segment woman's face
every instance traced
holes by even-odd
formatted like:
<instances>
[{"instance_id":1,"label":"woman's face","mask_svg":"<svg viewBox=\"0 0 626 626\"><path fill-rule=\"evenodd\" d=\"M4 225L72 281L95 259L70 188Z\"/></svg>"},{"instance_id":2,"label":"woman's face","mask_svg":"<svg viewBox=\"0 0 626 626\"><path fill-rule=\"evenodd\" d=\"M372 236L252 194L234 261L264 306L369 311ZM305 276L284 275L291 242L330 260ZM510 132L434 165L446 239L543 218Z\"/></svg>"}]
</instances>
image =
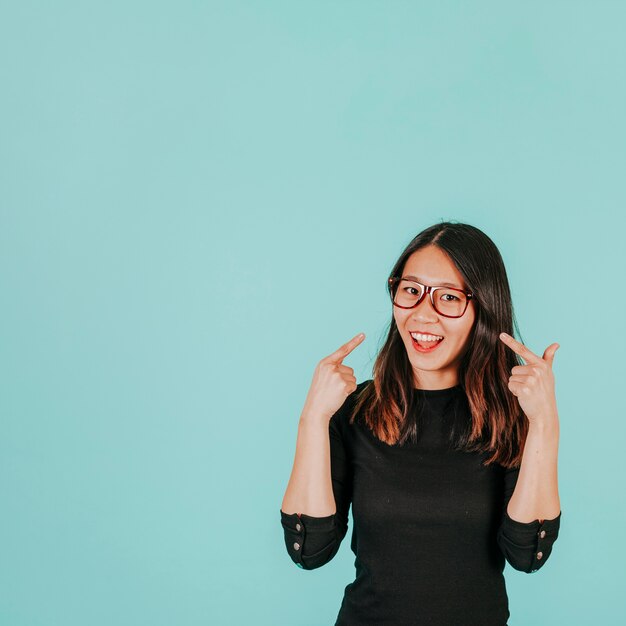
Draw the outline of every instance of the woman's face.
<instances>
[{"instance_id":1,"label":"woman's face","mask_svg":"<svg viewBox=\"0 0 626 626\"><path fill-rule=\"evenodd\" d=\"M452 387L459 383L458 372L460 361L467 348L476 316L474 300L470 300L464 315L459 318L449 318L440 314L434 309L429 296L423 299L416 308L404 309L393 306L394 319L405 347L414 372L415 386L422 389L442 389ZM411 276L425 285L440 286L447 283L460 289L468 289L460 273L445 252L432 244L413 253L406 262L401 277ZM410 332L430 333L444 338L432 352L420 352L415 344Z\"/></svg>"}]
</instances>

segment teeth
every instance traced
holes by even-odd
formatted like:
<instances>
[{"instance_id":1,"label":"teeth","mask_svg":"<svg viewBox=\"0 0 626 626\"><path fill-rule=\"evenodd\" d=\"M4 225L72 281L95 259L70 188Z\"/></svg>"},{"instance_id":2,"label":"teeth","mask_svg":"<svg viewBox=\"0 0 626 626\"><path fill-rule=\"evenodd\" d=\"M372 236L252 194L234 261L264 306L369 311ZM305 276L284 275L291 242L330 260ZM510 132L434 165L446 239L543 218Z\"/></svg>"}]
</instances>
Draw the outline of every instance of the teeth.
<instances>
[{"instance_id":1,"label":"teeth","mask_svg":"<svg viewBox=\"0 0 626 626\"><path fill-rule=\"evenodd\" d=\"M434 335L417 333L410 333L413 338L417 341L417 340L428 341L436 341L442 339L443 339L443 337Z\"/></svg>"}]
</instances>

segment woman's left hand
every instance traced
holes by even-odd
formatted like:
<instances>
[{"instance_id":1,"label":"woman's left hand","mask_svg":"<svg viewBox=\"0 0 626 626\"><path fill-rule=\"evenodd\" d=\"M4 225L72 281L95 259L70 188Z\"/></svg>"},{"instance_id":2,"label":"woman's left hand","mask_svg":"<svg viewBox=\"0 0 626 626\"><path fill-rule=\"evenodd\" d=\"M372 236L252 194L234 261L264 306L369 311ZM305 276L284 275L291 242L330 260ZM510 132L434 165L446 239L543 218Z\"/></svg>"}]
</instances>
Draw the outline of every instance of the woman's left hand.
<instances>
[{"instance_id":1,"label":"woman's left hand","mask_svg":"<svg viewBox=\"0 0 626 626\"><path fill-rule=\"evenodd\" d=\"M548 346L541 357L535 354L524 345L505 333L501 333L499 337L504 343L526 361L526 365L518 365L512 368L508 384L508 388L518 399L521 408L531 423L546 423L558 420L555 391L555 383L552 366L556 350L561 346L557 343L553 343Z\"/></svg>"}]
</instances>

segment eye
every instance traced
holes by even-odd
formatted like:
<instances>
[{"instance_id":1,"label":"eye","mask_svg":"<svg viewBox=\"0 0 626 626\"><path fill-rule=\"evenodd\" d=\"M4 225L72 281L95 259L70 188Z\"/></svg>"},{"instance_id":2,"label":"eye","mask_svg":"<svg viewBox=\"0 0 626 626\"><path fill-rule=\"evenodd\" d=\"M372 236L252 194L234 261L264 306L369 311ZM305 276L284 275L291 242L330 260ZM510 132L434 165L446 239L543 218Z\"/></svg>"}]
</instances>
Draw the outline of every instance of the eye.
<instances>
[{"instance_id":1,"label":"eye","mask_svg":"<svg viewBox=\"0 0 626 626\"><path fill-rule=\"evenodd\" d=\"M455 300L460 302L460 298L452 294L447 293L442 295L442 298L452 298L444 300L447 302L451 302Z\"/></svg>"}]
</instances>

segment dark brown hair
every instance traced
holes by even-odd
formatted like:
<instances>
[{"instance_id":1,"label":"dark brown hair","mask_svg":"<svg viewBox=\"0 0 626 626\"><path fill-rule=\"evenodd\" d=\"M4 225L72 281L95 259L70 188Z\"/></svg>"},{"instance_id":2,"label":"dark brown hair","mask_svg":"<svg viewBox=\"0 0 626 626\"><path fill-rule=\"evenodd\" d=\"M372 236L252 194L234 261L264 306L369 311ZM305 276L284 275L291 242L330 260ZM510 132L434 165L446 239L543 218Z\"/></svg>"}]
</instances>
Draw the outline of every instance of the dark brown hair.
<instances>
[{"instance_id":1,"label":"dark brown hair","mask_svg":"<svg viewBox=\"0 0 626 626\"><path fill-rule=\"evenodd\" d=\"M476 319L470 334L468 347L459 365L459 383L462 391L455 400L467 403L471 418L469 424L458 421L450 433L450 442L456 450L488 452L484 465L499 463L505 467L516 467L520 465L528 424L516 398L507 387L512 367L523 364L520 358L498 338L503 331L513 336L513 324L520 335L514 313L508 280L501 254L491 239L479 229L467 224L445 221L426 228L409 243L393 267L390 277L400 276L407 259L417 250L432 244L447 254L463 277L467 288L475 294ZM350 422L360 413L366 425L378 439L391 445L417 440L421 400L419 393L415 393L414 376L406 350L392 314L387 337L374 363L372 381L361 388L351 413Z\"/></svg>"}]
</instances>

